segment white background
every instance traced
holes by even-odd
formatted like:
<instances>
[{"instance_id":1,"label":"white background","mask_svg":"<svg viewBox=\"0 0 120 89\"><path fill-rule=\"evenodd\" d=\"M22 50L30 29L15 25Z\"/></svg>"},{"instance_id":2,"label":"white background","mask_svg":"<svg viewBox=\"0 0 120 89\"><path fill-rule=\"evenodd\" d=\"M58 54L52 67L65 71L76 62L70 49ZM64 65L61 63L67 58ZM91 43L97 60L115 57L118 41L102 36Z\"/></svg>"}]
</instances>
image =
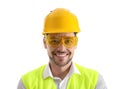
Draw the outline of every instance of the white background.
<instances>
[{"instance_id":1,"label":"white background","mask_svg":"<svg viewBox=\"0 0 120 89\"><path fill-rule=\"evenodd\" d=\"M0 89L16 89L19 80L22 74L23 74L48 62L48 58L47 53L43 46L42 41L42 34L43 24L44 18L49 12L57 7L64 7L70 10L78 17L80 25L81 31L82 32L78 34L79 38L79 43L73 60L82 65L98 70L103 76L108 87L108 89L120 89L119 80L120 82L120 74L119 70L120 64L119 62L120 58L120 5L119 0L65 0L1 0L0 3Z\"/></svg>"}]
</instances>

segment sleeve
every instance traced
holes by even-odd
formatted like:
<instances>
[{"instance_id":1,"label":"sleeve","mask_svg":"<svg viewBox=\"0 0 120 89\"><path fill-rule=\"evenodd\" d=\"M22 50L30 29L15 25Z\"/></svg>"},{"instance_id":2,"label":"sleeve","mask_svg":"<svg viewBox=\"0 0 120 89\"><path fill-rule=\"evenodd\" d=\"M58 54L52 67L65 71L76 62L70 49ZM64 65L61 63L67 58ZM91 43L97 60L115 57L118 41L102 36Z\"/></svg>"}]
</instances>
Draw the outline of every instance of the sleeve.
<instances>
[{"instance_id":1,"label":"sleeve","mask_svg":"<svg viewBox=\"0 0 120 89\"><path fill-rule=\"evenodd\" d=\"M102 75L99 74L97 83L95 89L107 89L107 87L104 80Z\"/></svg>"},{"instance_id":2,"label":"sleeve","mask_svg":"<svg viewBox=\"0 0 120 89\"><path fill-rule=\"evenodd\" d=\"M22 79L20 79L18 84L17 89L26 89L22 81Z\"/></svg>"}]
</instances>

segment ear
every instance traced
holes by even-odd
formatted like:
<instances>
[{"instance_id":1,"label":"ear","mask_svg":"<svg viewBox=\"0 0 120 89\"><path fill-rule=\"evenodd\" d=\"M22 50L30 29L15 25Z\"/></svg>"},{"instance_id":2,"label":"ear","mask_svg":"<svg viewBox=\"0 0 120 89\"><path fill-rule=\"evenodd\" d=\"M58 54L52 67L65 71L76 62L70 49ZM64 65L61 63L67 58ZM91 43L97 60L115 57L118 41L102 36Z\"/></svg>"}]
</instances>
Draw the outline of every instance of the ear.
<instances>
[{"instance_id":1,"label":"ear","mask_svg":"<svg viewBox=\"0 0 120 89\"><path fill-rule=\"evenodd\" d=\"M46 50L47 47L45 38L43 38L44 49L45 48Z\"/></svg>"}]
</instances>

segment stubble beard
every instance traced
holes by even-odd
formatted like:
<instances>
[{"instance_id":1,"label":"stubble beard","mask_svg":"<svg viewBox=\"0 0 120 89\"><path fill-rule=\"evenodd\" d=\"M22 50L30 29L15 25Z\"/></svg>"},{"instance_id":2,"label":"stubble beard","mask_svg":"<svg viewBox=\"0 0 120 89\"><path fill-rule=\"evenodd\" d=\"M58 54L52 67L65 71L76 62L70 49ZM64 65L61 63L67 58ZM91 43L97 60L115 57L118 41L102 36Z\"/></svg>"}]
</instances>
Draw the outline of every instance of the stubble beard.
<instances>
[{"instance_id":1,"label":"stubble beard","mask_svg":"<svg viewBox=\"0 0 120 89\"><path fill-rule=\"evenodd\" d=\"M67 60L67 62L63 64L58 64L60 63L56 62L54 57L53 56L51 57L49 56L50 59L53 63L59 67L63 67L70 63L70 62L72 59L72 57L68 59L70 60Z\"/></svg>"}]
</instances>

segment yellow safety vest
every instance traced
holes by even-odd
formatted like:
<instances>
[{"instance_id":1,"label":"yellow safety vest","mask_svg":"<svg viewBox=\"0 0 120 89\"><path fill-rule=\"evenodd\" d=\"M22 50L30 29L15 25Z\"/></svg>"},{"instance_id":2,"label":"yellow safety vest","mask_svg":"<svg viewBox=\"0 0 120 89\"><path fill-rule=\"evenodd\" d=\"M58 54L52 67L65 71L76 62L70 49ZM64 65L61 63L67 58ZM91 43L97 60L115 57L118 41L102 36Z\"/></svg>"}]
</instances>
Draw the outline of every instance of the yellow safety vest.
<instances>
[{"instance_id":1,"label":"yellow safety vest","mask_svg":"<svg viewBox=\"0 0 120 89\"><path fill-rule=\"evenodd\" d=\"M83 67L77 64L75 64L77 68L80 72L80 74L75 74L77 73L72 74L72 75L68 81L67 88L65 89L95 89L96 84L98 79L98 72L94 70ZM54 80L50 77L49 77L45 79L43 79L43 72L46 65L44 65L39 68L27 73L28 74L23 75L22 77L22 81L26 89L57 89L56 84L55 86Z\"/></svg>"}]
</instances>

